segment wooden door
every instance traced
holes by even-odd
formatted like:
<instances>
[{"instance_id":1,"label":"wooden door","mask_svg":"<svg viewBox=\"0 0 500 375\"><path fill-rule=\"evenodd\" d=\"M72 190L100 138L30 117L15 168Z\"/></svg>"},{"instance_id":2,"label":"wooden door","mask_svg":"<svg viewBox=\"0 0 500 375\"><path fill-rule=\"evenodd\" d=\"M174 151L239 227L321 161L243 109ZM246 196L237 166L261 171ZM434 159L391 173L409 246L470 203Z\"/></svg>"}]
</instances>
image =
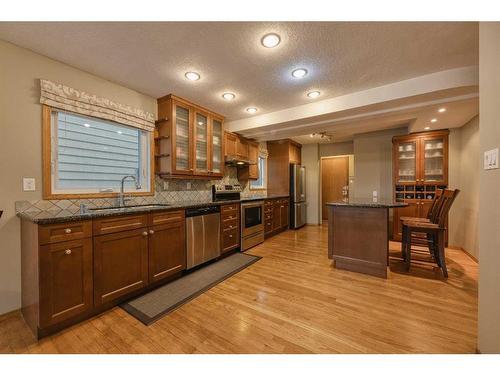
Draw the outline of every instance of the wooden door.
<instances>
[{"instance_id":1,"label":"wooden door","mask_svg":"<svg viewBox=\"0 0 500 375\"><path fill-rule=\"evenodd\" d=\"M287 228L289 225L289 205L288 201L284 200L281 200L280 209L280 224L281 228Z\"/></svg>"},{"instance_id":2,"label":"wooden door","mask_svg":"<svg viewBox=\"0 0 500 375\"><path fill-rule=\"evenodd\" d=\"M192 159L193 161L193 174L199 176L207 176L209 173L209 152L209 118L208 114L199 110L194 110L193 139Z\"/></svg>"},{"instance_id":3,"label":"wooden door","mask_svg":"<svg viewBox=\"0 0 500 375\"><path fill-rule=\"evenodd\" d=\"M172 137L172 174L193 174L193 162L192 158L193 150L192 113L192 109L188 106L174 101L172 103L172 122L173 126Z\"/></svg>"},{"instance_id":4,"label":"wooden door","mask_svg":"<svg viewBox=\"0 0 500 375\"><path fill-rule=\"evenodd\" d=\"M40 305L40 328L43 328L91 310L93 307L92 292L92 242L90 238L49 244L40 246Z\"/></svg>"},{"instance_id":5,"label":"wooden door","mask_svg":"<svg viewBox=\"0 0 500 375\"><path fill-rule=\"evenodd\" d=\"M145 287L148 283L148 235L147 228L143 228L104 235L94 237L94 305L98 306L105 303L113 301L134 291Z\"/></svg>"},{"instance_id":6,"label":"wooden door","mask_svg":"<svg viewBox=\"0 0 500 375\"><path fill-rule=\"evenodd\" d=\"M225 148L224 155L227 156L232 156L236 155L237 139L238 139L237 135L233 134L234 133L225 132Z\"/></svg>"},{"instance_id":7,"label":"wooden door","mask_svg":"<svg viewBox=\"0 0 500 375\"><path fill-rule=\"evenodd\" d=\"M275 200L273 203L273 231L280 229L282 225L281 224L281 210L279 200Z\"/></svg>"},{"instance_id":8,"label":"wooden door","mask_svg":"<svg viewBox=\"0 0 500 375\"><path fill-rule=\"evenodd\" d=\"M322 216L323 220L327 220L328 216L328 212L326 204L328 202L332 202L339 201L343 199L342 189L346 186L348 186L349 164L349 158L347 157L340 157L324 158L321 160L322 200Z\"/></svg>"},{"instance_id":9,"label":"wooden door","mask_svg":"<svg viewBox=\"0 0 500 375\"><path fill-rule=\"evenodd\" d=\"M185 226L185 220L174 222L166 224L153 226L149 228L149 281L152 283L161 280L179 272L186 268Z\"/></svg>"},{"instance_id":10,"label":"wooden door","mask_svg":"<svg viewBox=\"0 0 500 375\"><path fill-rule=\"evenodd\" d=\"M209 135L211 140L209 143L209 163L209 169L212 176L218 177L222 177L224 172L224 147L223 126L223 122L221 118L212 117L210 123L211 123Z\"/></svg>"}]
</instances>

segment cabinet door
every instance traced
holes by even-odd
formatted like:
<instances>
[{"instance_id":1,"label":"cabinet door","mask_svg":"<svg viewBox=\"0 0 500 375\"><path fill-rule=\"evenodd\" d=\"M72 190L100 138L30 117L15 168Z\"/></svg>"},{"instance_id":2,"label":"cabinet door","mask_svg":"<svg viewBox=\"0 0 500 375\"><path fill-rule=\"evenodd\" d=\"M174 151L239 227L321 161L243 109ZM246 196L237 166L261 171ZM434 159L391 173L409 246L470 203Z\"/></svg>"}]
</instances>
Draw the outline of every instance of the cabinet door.
<instances>
[{"instance_id":1,"label":"cabinet door","mask_svg":"<svg viewBox=\"0 0 500 375\"><path fill-rule=\"evenodd\" d=\"M154 226L149 229L149 281L152 283L163 279L181 271L186 268L186 253L185 230L185 220Z\"/></svg>"},{"instance_id":2,"label":"cabinet door","mask_svg":"<svg viewBox=\"0 0 500 375\"><path fill-rule=\"evenodd\" d=\"M281 227L283 228L287 228L289 224L289 206L288 202L286 203L282 202L280 206L281 223Z\"/></svg>"},{"instance_id":3,"label":"cabinet door","mask_svg":"<svg viewBox=\"0 0 500 375\"><path fill-rule=\"evenodd\" d=\"M211 142L208 143L211 148L210 153L210 157L211 165L209 166L211 174L215 176L223 176L223 168L224 164L223 160L224 156L223 151L223 123L221 119L215 118L211 118L211 130L210 134L211 138Z\"/></svg>"},{"instance_id":4,"label":"cabinet door","mask_svg":"<svg viewBox=\"0 0 500 375\"><path fill-rule=\"evenodd\" d=\"M96 306L113 301L120 297L124 296L131 292L138 290L144 287L148 284L148 235L147 228L143 228L128 231L98 236L94 237L94 303Z\"/></svg>"},{"instance_id":5,"label":"cabinet door","mask_svg":"<svg viewBox=\"0 0 500 375\"><path fill-rule=\"evenodd\" d=\"M394 208L393 224L394 228L393 229L393 236L395 240L401 240L402 232L402 226L400 222L400 217L406 216L411 217L420 217L420 213L419 206L418 202L411 202L407 201L408 206L400 208Z\"/></svg>"},{"instance_id":6,"label":"cabinet door","mask_svg":"<svg viewBox=\"0 0 500 375\"><path fill-rule=\"evenodd\" d=\"M236 152L238 156L244 159L248 159L249 153L249 145L247 141L243 138L239 137L237 137L236 148Z\"/></svg>"},{"instance_id":7,"label":"cabinet door","mask_svg":"<svg viewBox=\"0 0 500 375\"><path fill-rule=\"evenodd\" d=\"M172 105L173 117L173 124L172 141L174 146L173 149L173 155L172 159L173 163L173 174L193 174L192 157L192 128L191 124L192 110L189 106L178 103L174 101Z\"/></svg>"},{"instance_id":8,"label":"cabinet door","mask_svg":"<svg viewBox=\"0 0 500 375\"><path fill-rule=\"evenodd\" d=\"M259 148L258 143L252 143L249 143L249 159L252 164L248 167L249 169L248 174L249 172L248 178L253 180L257 180L259 177L259 167L258 163L259 159Z\"/></svg>"},{"instance_id":9,"label":"cabinet door","mask_svg":"<svg viewBox=\"0 0 500 375\"><path fill-rule=\"evenodd\" d=\"M194 171L194 175L209 175L209 148L208 143L209 137L208 114L200 111L194 111L194 147L193 151Z\"/></svg>"},{"instance_id":10,"label":"cabinet door","mask_svg":"<svg viewBox=\"0 0 500 375\"><path fill-rule=\"evenodd\" d=\"M236 155L237 140L238 138L235 134L227 132L225 132L225 145L224 143L225 148L224 155L227 156L232 156Z\"/></svg>"},{"instance_id":11,"label":"cabinet door","mask_svg":"<svg viewBox=\"0 0 500 375\"><path fill-rule=\"evenodd\" d=\"M395 172L396 178L398 183L415 183L419 177L417 174L417 154L418 140L411 140L413 141L402 142L398 142L395 146L395 152L394 156L395 166Z\"/></svg>"},{"instance_id":12,"label":"cabinet door","mask_svg":"<svg viewBox=\"0 0 500 375\"><path fill-rule=\"evenodd\" d=\"M273 204L273 230L276 230L281 228L281 208L279 202L280 201L274 201Z\"/></svg>"},{"instance_id":13,"label":"cabinet door","mask_svg":"<svg viewBox=\"0 0 500 375\"><path fill-rule=\"evenodd\" d=\"M421 172L422 170L421 182L435 184L447 184L447 164L448 166L447 157L447 137L443 136L429 136L431 137L422 138L420 151L421 157Z\"/></svg>"},{"instance_id":14,"label":"cabinet door","mask_svg":"<svg viewBox=\"0 0 500 375\"><path fill-rule=\"evenodd\" d=\"M93 309L92 293L92 242L90 238L44 245L40 246L40 329L49 326Z\"/></svg>"}]
</instances>

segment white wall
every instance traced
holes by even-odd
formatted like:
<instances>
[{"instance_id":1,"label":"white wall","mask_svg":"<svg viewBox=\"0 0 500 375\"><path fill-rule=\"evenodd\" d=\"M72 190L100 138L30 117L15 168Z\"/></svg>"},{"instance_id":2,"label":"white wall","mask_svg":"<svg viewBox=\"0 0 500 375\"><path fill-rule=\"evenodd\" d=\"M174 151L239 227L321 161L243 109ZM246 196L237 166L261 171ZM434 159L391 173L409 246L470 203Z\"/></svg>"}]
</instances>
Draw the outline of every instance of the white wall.
<instances>
[{"instance_id":1,"label":"white wall","mask_svg":"<svg viewBox=\"0 0 500 375\"><path fill-rule=\"evenodd\" d=\"M480 266L479 287L478 347L482 353L500 353L500 169L486 171L481 169L480 173L479 198L479 262ZM481 22L479 32L479 64L480 86L480 128L479 143L480 155L487 150L500 147L500 22Z\"/></svg>"},{"instance_id":2,"label":"white wall","mask_svg":"<svg viewBox=\"0 0 500 375\"><path fill-rule=\"evenodd\" d=\"M14 202L20 200L34 200L41 199L42 173L42 149L41 145L42 107L39 103L39 79L43 78L51 80L134 107L141 108L156 115L156 100L116 84L22 48L0 41L0 176L0 210L5 211L0 219L0 314L19 308L21 288L20 281L20 221L15 215ZM22 192L22 176L36 178L36 192Z\"/></svg>"}]
</instances>

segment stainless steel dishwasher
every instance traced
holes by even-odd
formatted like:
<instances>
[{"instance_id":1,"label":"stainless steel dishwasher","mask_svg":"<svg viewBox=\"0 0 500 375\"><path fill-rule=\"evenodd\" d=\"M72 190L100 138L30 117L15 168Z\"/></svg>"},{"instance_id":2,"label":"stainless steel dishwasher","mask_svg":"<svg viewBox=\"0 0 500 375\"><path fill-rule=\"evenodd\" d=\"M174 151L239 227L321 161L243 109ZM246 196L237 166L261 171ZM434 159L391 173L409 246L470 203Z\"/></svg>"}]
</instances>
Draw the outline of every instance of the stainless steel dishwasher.
<instances>
[{"instance_id":1,"label":"stainless steel dishwasher","mask_svg":"<svg viewBox=\"0 0 500 375\"><path fill-rule=\"evenodd\" d=\"M187 270L219 256L221 251L220 236L220 206L210 206L208 207L188 209L186 211L187 264Z\"/></svg>"}]
</instances>

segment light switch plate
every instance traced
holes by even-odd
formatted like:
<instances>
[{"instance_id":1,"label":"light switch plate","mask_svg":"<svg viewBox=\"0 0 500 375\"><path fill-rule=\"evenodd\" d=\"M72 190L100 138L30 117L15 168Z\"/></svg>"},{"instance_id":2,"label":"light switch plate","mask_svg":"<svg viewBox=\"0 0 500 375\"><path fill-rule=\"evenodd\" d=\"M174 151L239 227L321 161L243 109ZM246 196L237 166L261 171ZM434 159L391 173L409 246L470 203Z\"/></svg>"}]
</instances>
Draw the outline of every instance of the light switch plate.
<instances>
[{"instance_id":1,"label":"light switch plate","mask_svg":"<svg viewBox=\"0 0 500 375\"><path fill-rule=\"evenodd\" d=\"M484 170L498 169L499 168L498 163L499 154L499 150L500 149L497 148L490 150L484 152Z\"/></svg>"},{"instance_id":2,"label":"light switch plate","mask_svg":"<svg viewBox=\"0 0 500 375\"><path fill-rule=\"evenodd\" d=\"M192 182L187 182L186 187L187 190L191 190L191 186L192 188L191 183Z\"/></svg>"},{"instance_id":3,"label":"light switch plate","mask_svg":"<svg viewBox=\"0 0 500 375\"><path fill-rule=\"evenodd\" d=\"M35 178L34 178L28 177L30 178L23 178L23 191L35 191L36 189L35 182Z\"/></svg>"}]
</instances>

